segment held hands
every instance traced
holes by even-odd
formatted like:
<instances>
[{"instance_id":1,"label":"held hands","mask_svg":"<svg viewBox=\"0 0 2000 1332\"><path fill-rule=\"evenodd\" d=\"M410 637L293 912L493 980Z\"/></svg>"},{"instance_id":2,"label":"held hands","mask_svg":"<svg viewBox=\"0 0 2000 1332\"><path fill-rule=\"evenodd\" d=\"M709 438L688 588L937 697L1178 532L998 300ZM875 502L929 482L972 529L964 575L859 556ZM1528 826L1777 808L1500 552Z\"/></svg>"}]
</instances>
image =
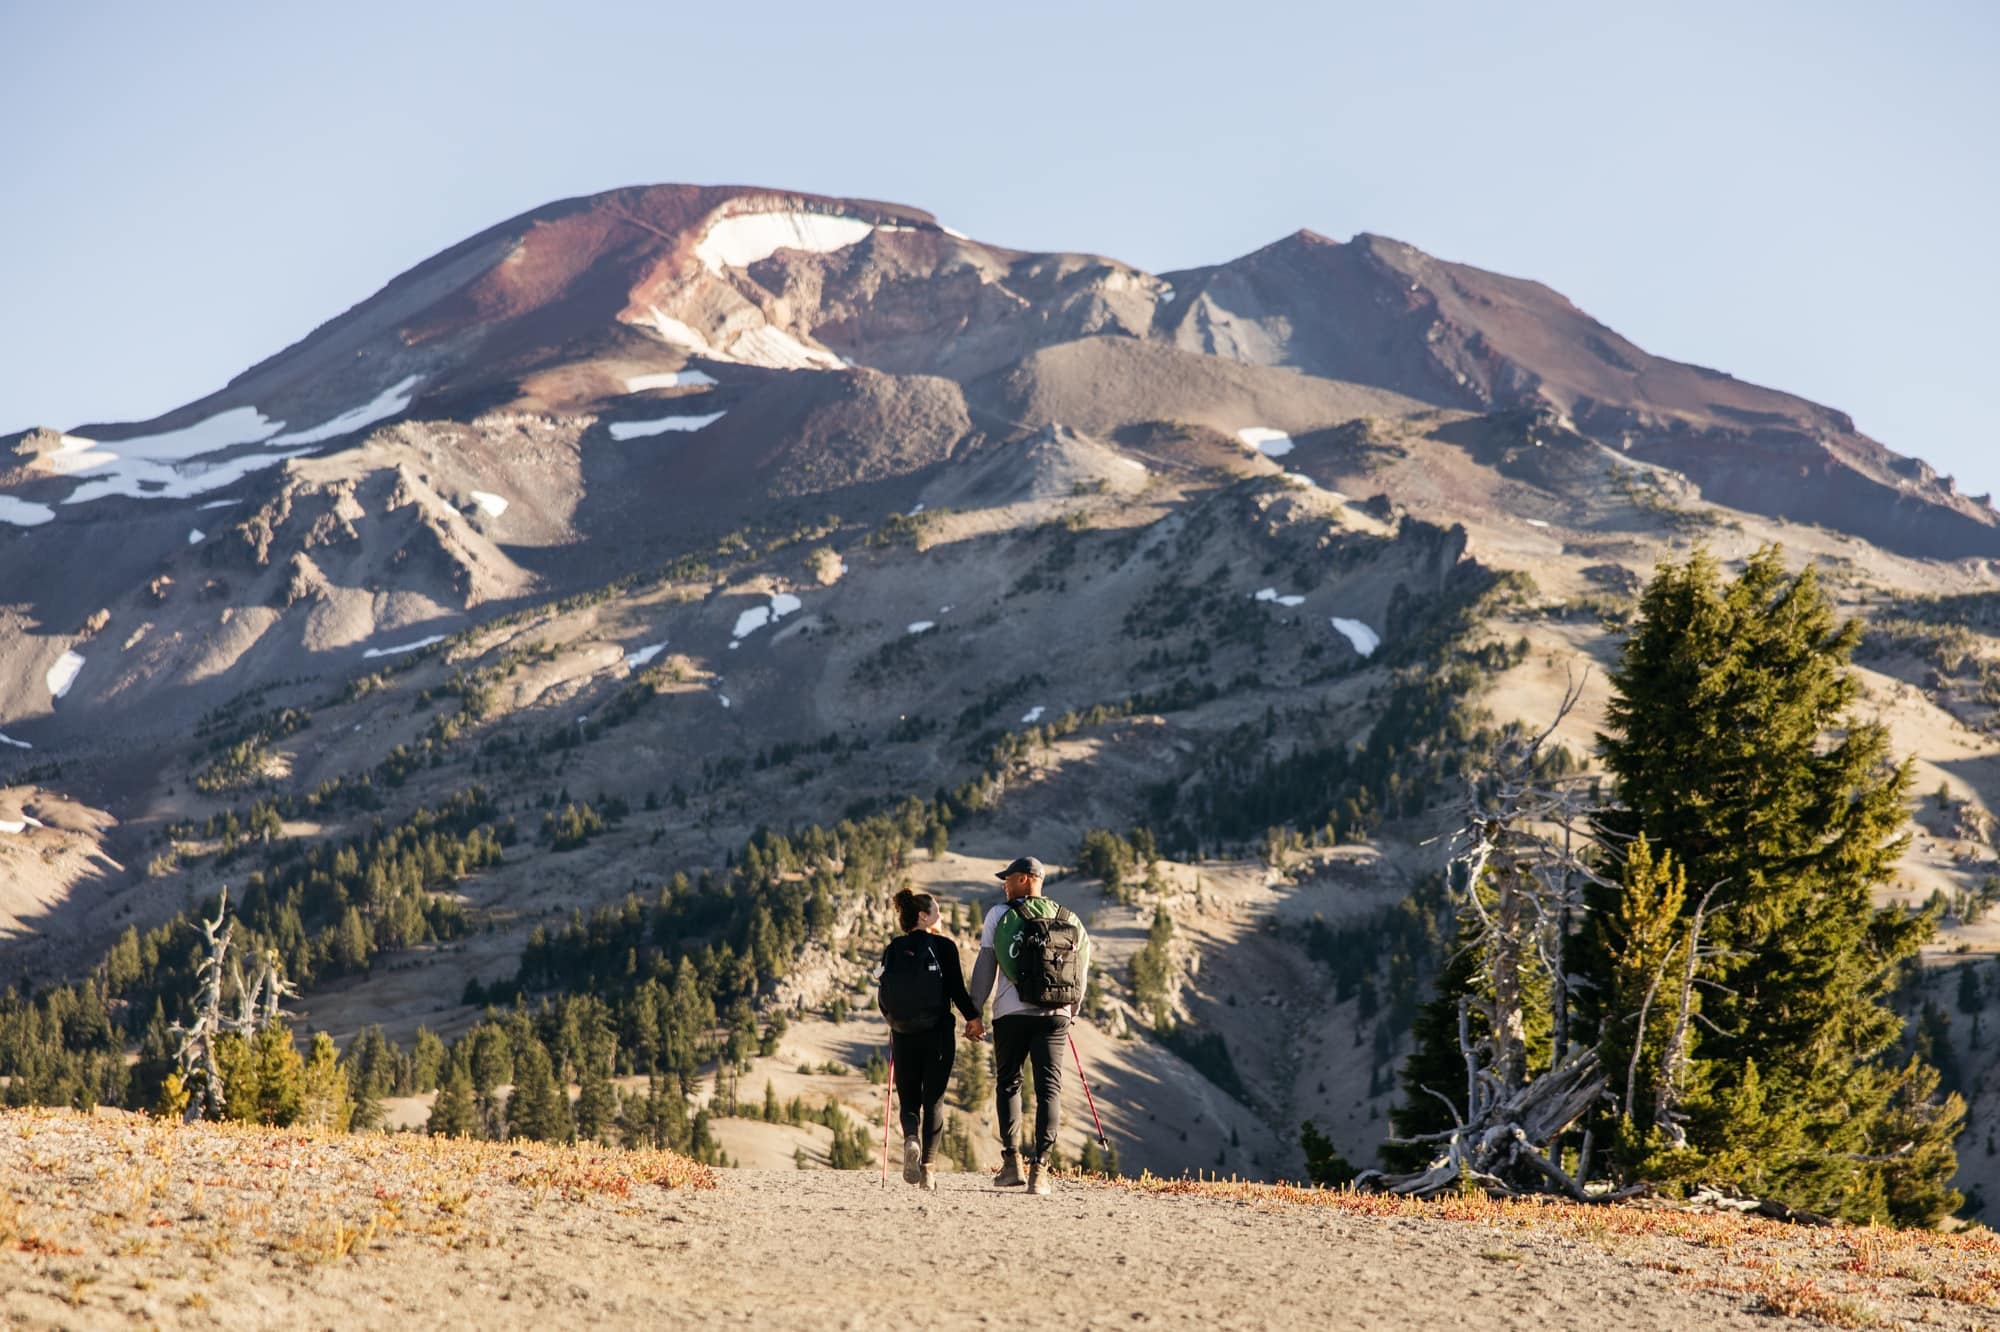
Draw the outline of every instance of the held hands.
<instances>
[{"instance_id":1,"label":"held hands","mask_svg":"<svg viewBox=\"0 0 2000 1332\"><path fill-rule=\"evenodd\" d=\"M985 1039L985 1027L981 1019L976 1017L967 1022L965 1030L965 1037L970 1040L981 1041Z\"/></svg>"}]
</instances>

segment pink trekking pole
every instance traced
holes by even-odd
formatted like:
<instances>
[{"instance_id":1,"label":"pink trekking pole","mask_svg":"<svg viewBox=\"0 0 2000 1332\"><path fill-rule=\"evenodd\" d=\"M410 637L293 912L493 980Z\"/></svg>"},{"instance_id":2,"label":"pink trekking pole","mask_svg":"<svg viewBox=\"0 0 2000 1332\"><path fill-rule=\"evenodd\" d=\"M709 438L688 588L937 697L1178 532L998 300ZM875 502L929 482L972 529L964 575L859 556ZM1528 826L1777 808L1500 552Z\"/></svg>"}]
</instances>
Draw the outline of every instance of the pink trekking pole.
<instances>
[{"instance_id":1,"label":"pink trekking pole","mask_svg":"<svg viewBox=\"0 0 2000 1332\"><path fill-rule=\"evenodd\" d=\"M883 1143L880 1182L886 1184L889 1135L890 1101L893 1084L894 1056L892 1047L885 1087L883 1127Z\"/></svg>"},{"instance_id":2,"label":"pink trekking pole","mask_svg":"<svg viewBox=\"0 0 2000 1332\"><path fill-rule=\"evenodd\" d=\"M1096 1128L1097 1138L1101 1150L1109 1153L1109 1148L1094 1101L1073 1035L1070 1035L1069 1042L1080 1080L1083 1086Z\"/></svg>"}]
</instances>

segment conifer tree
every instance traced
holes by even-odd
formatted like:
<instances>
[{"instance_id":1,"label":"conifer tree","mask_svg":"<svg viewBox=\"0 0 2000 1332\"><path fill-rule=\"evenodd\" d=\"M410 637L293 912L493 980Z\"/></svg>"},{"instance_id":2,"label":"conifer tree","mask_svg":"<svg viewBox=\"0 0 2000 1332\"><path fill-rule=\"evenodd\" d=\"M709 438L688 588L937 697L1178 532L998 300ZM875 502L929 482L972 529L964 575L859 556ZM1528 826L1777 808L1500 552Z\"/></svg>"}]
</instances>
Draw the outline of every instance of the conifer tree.
<instances>
[{"instance_id":1,"label":"conifer tree","mask_svg":"<svg viewBox=\"0 0 2000 1332\"><path fill-rule=\"evenodd\" d=\"M418 1026L411 1057L412 1065L412 1091L417 1094L436 1089L447 1062L447 1053L443 1042L426 1027Z\"/></svg>"},{"instance_id":2,"label":"conifer tree","mask_svg":"<svg viewBox=\"0 0 2000 1332\"><path fill-rule=\"evenodd\" d=\"M1902 1024L1884 1003L1898 968L1934 930L1935 913L1873 907L1871 893L1889 883L1902 849L1911 765L1892 760L1886 728L1856 713L1858 682L1845 667L1862 628L1838 620L1811 567L1791 576L1775 547L1765 547L1731 583L1705 551L1661 568L1641 599L1639 619L1622 653L1600 747L1624 808L1611 822L1619 836L1644 835L1686 874L1682 911L1712 886L1716 889L1701 996L1701 1031L1691 1060L1685 1149L1657 1149L1625 1165L1646 1178L1719 1179L1845 1218L1927 1223L1957 1208L1951 1146L1965 1110L1957 1097L1933 1102L1934 1075L1915 1060L1900 1068L1886 1062ZM1609 889L1594 891L1580 952L1601 996L1619 994L1620 905ZM1601 1006L1590 1017L1613 1039L1637 1014Z\"/></svg>"},{"instance_id":3,"label":"conifer tree","mask_svg":"<svg viewBox=\"0 0 2000 1332\"><path fill-rule=\"evenodd\" d=\"M329 1034L317 1031L313 1038L311 1054L304 1066L298 1123L304 1126L339 1132L349 1131L355 1108L349 1089L347 1072L338 1065L338 1054Z\"/></svg>"},{"instance_id":4,"label":"conifer tree","mask_svg":"<svg viewBox=\"0 0 2000 1332\"><path fill-rule=\"evenodd\" d=\"M1603 932L1610 947L1611 975L1599 1045L1609 1076L1610 1094L1617 1098L1615 1145L1628 1156L1637 1156L1658 1113L1657 1077L1676 1018L1675 1005L1688 942L1680 920L1686 901L1686 878L1666 852L1656 859L1643 834L1630 847L1624 868L1622 895Z\"/></svg>"},{"instance_id":5,"label":"conifer tree","mask_svg":"<svg viewBox=\"0 0 2000 1332\"><path fill-rule=\"evenodd\" d=\"M170 1071L163 1081L154 1112L158 1117L176 1121L184 1117L191 1096L184 1086L178 1071Z\"/></svg>"},{"instance_id":6,"label":"conifer tree","mask_svg":"<svg viewBox=\"0 0 2000 1332\"><path fill-rule=\"evenodd\" d=\"M578 1140L600 1140L616 1116L617 1104L615 1092L609 1077L610 1054L607 1048L599 1047L585 1053L579 1077L579 1095L575 1107L575 1129Z\"/></svg>"},{"instance_id":7,"label":"conifer tree","mask_svg":"<svg viewBox=\"0 0 2000 1332\"><path fill-rule=\"evenodd\" d=\"M507 1103L507 1130L510 1138L523 1138L539 1141L563 1141L569 1137L569 1118L566 1097L556 1082L547 1050L536 1040L530 1038L514 1051L515 1082Z\"/></svg>"},{"instance_id":8,"label":"conifer tree","mask_svg":"<svg viewBox=\"0 0 2000 1332\"><path fill-rule=\"evenodd\" d=\"M453 1063L440 1087L426 1126L426 1132L434 1136L465 1137L473 1133L476 1121L471 1077L461 1065Z\"/></svg>"},{"instance_id":9,"label":"conifer tree","mask_svg":"<svg viewBox=\"0 0 2000 1332\"><path fill-rule=\"evenodd\" d=\"M305 1066L289 1030L279 1021L258 1030L251 1043L257 1067L257 1122L287 1127L297 1122L301 1114L305 1082Z\"/></svg>"}]
</instances>

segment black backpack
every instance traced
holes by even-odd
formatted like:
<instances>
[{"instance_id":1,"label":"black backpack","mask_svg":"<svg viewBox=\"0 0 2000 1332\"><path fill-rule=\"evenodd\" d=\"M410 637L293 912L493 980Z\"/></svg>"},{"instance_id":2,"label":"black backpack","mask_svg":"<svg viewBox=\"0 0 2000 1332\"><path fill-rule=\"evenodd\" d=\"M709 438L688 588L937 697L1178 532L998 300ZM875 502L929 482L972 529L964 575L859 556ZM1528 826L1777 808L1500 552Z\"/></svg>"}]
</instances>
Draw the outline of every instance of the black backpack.
<instances>
[{"instance_id":1,"label":"black backpack","mask_svg":"<svg viewBox=\"0 0 2000 1332\"><path fill-rule=\"evenodd\" d=\"M894 1033L912 1033L933 1029L945 1014L948 1004L945 981L928 934L911 931L893 940L885 951L878 989L878 1007Z\"/></svg>"},{"instance_id":2,"label":"black backpack","mask_svg":"<svg viewBox=\"0 0 2000 1332\"><path fill-rule=\"evenodd\" d=\"M1076 1004L1082 997L1082 952L1084 931L1080 920L1071 912L1057 905L1053 915L1040 916L1029 913L1022 898L1008 904L1020 920L1012 946L1016 990L1024 1003L1038 1007L1062 1007Z\"/></svg>"}]
</instances>

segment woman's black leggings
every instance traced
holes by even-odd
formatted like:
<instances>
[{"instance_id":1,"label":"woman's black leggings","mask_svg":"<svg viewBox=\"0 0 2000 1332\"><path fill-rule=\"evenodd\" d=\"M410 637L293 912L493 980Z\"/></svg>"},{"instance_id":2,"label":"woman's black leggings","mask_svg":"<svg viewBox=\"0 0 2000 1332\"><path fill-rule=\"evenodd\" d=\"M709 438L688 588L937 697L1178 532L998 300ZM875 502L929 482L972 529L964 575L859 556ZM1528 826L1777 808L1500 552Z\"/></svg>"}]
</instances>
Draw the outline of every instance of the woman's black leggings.
<instances>
[{"instance_id":1,"label":"woman's black leggings","mask_svg":"<svg viewBox=\"0 0 2000 1332\"><path fill-rule=\"evenodd\" d=\"M911 1033L892 1033L895 1090L899 1105L902 1131L905 1137L921 1134L923 1162L930 1164L943 1123L943 1103L953 1070L956 1047L956 1024L946 1015L930 1030Z\"/></svg>"}]
</instances>

